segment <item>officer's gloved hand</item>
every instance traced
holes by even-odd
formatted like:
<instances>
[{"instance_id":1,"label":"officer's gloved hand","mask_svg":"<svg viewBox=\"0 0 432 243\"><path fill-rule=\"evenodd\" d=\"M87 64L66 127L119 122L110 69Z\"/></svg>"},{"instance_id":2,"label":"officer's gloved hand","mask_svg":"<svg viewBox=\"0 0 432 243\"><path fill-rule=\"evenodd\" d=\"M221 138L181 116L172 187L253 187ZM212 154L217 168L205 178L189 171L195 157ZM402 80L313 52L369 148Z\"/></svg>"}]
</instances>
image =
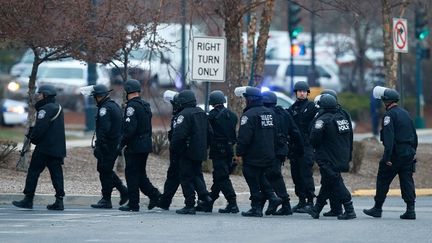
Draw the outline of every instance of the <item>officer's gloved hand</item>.
<instances>
[{"instance_id":1,"label":"officer's gloved hand","mask_svg":"<svg viewBox=\"0 0 432 243\"><path fill-rule=\"evenodd\" d=\"M118 156L123 156L123 150L124 146L120 145L117 150L117 152Z\"/></svg>"},{"instance_id":2,"label":"officer's gloved hand","mask_svg":"<svg viewBox=\"0 0 432 243\"><path fill-rule=\"evenodd\" d=\"M98 146L96 146L93 151L93 156L94 154L95 158L99 160L100 159L102 159L103 153L100 147Z\"/></svg>"},{"instance_id":3,"label":"officer's gloved hand","mask_svg":"<svg viewBox=\"0 0 432 243\"><path fill-rule=\"evenodd\" d=\"M34 129L34 127L32 126L30 126L26 135L25 135L29 140Z\"/></svg>"}]
</instances>

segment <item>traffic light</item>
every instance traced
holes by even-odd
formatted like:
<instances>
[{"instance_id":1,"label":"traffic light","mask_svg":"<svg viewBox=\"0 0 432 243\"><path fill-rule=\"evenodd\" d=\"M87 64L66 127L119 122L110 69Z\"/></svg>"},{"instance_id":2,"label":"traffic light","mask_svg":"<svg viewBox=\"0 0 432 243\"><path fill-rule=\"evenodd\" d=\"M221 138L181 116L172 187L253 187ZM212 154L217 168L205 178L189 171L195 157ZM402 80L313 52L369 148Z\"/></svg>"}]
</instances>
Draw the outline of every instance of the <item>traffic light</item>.
<instances>
[{"instance_id":1,"label":"traffic light","mask_svg":"<svg viewBox=\"0 0 432 243\"><path fill-rule=\"evenodd\" d=\"M296 39L298 35L302 32L302 30L301 26L297 25L300 23L301 19L299 16L300 10L301 12L301 7L297 4L293 2L289 1L288 4L288 28L290 39Z\"/></svg>"},{"instance_id":2,"label":"traffic light","mask_svg":"<svg viewBox=\"0 0 432 243\"><path fill-rule=\"evenodd\" d=\"M427 15L426 8L417 8L415 14L415 33L416 39L423 40L425 40L429 34L429 29Z\"/></svg>"}]
</instances>

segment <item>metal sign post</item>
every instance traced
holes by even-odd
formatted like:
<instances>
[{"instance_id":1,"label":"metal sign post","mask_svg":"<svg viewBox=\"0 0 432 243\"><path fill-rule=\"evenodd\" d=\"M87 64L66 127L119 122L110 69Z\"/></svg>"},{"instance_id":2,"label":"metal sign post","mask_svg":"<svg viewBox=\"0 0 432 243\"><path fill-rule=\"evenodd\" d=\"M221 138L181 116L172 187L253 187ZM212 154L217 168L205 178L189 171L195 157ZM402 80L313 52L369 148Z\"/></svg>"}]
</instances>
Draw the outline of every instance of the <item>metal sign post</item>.
<instances>
[{"instance_id":1,"label":"metal sign post","mask_svg":"<svg viewBox=\"0 0 432 243\"><path fill-rule=\"evenodd\" d=\"M226 76L226 38L222 37L212 37L207 36L203 37L193 37L192 60L192 80L198 81L207 82L206 87L205 97L205 101L206 111L208 111L208 98L210 90L210 82L225 82Z\"/></svg>"},{"instance_id":2,"label":"metal sign post","mask_svg":"<svg viewBox=\"0 0 432 243\"><path fill-rule=\"evenodd\" d=\"M401 106L404 106L404 88L402 64L402 53L408 53L408 29L407 20L402 18L393 18L393 40L394 52L398 52L398 74L399 84L400 102Z\"/></svg>"}]
</instances>

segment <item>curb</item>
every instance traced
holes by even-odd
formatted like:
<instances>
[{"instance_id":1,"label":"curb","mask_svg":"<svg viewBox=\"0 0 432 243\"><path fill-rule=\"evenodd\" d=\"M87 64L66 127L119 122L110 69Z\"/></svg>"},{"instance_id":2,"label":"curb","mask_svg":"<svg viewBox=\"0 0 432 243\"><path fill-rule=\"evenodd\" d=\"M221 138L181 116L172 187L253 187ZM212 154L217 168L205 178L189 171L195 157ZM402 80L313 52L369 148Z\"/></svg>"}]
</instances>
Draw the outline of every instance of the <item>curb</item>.
<instances>
[{"instance_id":1,"label":"curb","mask_svg":"<svg viewBox=\"0 0 432 243\"><path fill-rule=\"evenodd\" d=\"M352 196L360 197L365 196L363 197L368 197L375 196L376 189L359 189L358 190L354 190L352 193ZM417 189L416 190L416 196L432 196L432 188L419 188ZM401 196L401 192L400 189L390 189L388 193L387 192L387 196Z\"/></svg>"}]
</instances>

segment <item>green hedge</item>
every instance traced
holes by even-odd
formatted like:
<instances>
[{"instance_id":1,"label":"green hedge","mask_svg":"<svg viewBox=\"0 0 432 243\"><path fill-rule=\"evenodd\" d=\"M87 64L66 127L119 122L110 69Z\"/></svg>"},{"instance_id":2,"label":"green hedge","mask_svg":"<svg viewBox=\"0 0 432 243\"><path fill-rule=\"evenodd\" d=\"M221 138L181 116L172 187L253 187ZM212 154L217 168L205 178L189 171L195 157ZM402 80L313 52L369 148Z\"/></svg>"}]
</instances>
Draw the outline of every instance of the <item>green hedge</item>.
<instances>
[{"instance_id":1,"label":"green hedge","mask_svg":"<svg viewBox=\"0 0 432 243\"><path fill-rule=\"evenodd\" d=\"M351 115L352 119L357 121L360 120L365 117L369 117L370 103L369 95L367 94L360 95L358 94L348 92L344 92L339 94L338 95L338 101L344 109L348 111Z\"/></svg>"}]
</instances>

